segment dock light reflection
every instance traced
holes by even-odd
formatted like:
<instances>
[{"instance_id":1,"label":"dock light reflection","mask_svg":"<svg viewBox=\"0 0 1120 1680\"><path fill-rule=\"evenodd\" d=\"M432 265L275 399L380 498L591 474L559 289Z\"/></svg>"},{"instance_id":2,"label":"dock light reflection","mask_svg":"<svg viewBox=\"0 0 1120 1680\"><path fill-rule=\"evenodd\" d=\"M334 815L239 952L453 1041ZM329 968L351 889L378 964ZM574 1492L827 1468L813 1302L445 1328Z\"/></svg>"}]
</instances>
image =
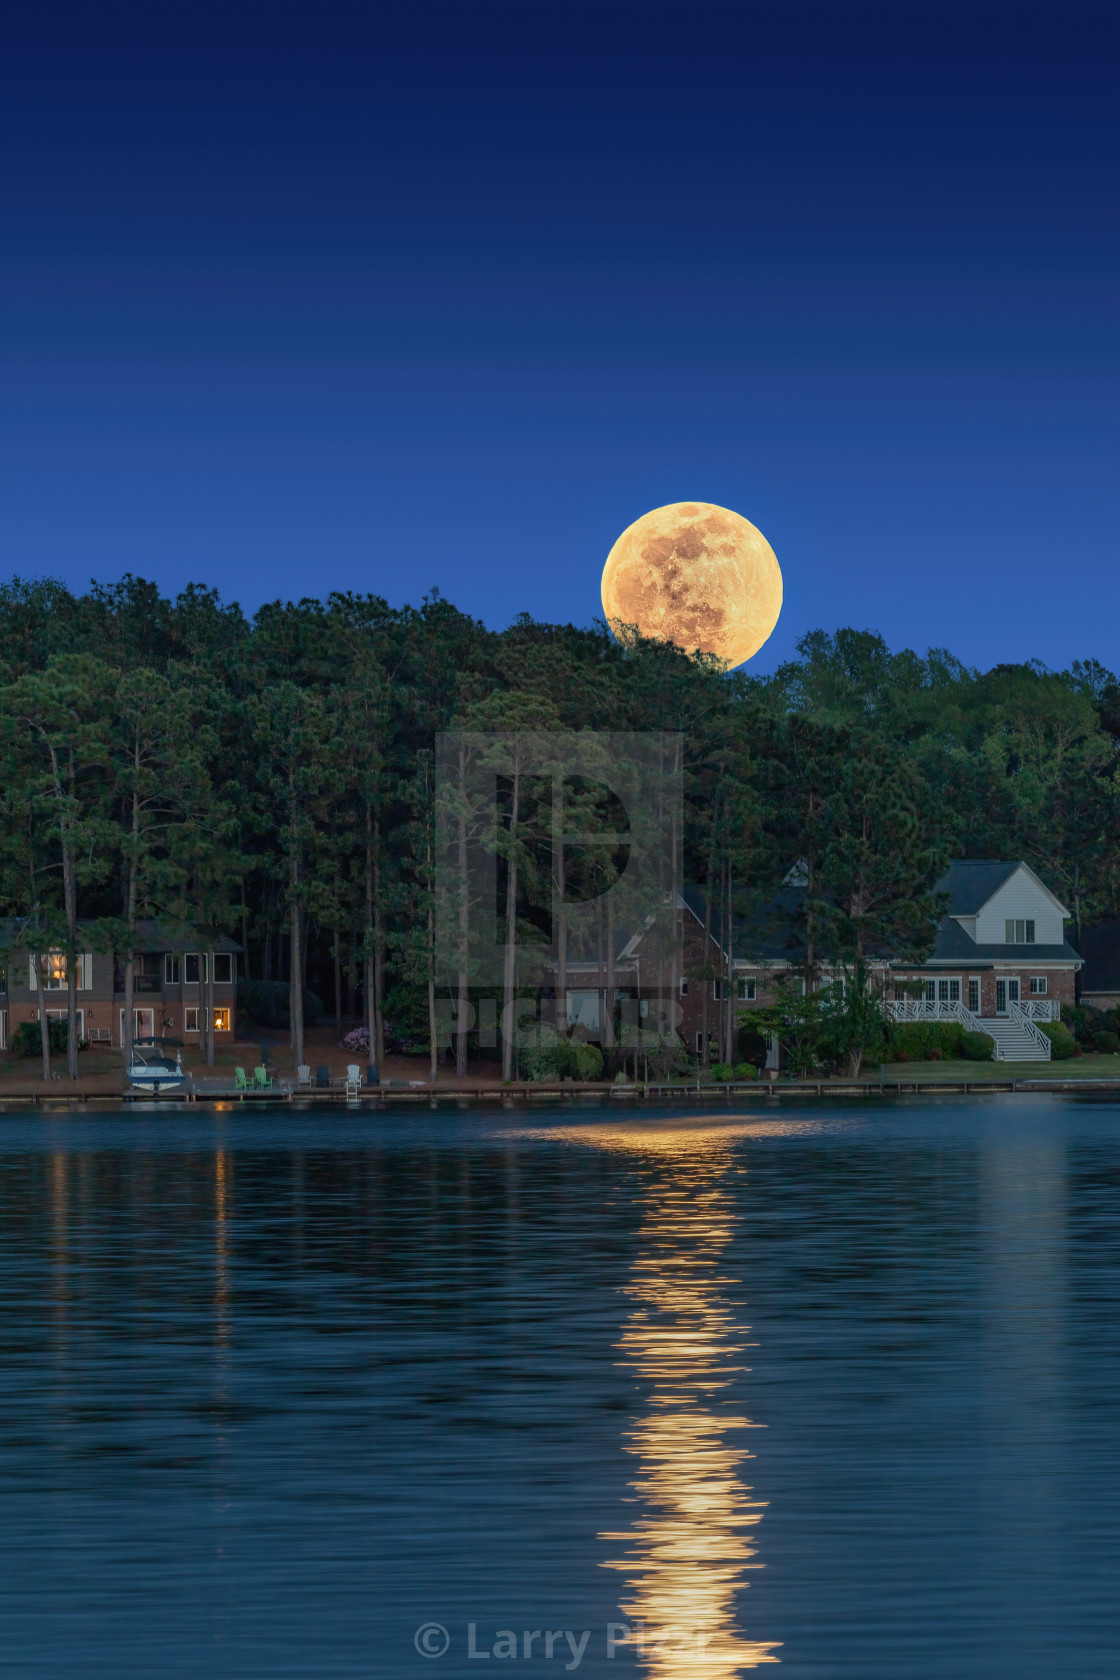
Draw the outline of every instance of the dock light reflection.
<instances>
[{"instance_id":1,"label":"dock light reflection","mask_svg":"<svg viewBox=\"0 0 1120 1680\"><path fill-rule=\"evenodd\" d=\"M727 1180L735 1168L732 1130L656 1130L597 1136L596 1142L634 1151L650 1169L638 1254L626 1292L634 1306L617 1345L625 1363L648 1390L645 1412L626 1433L626 1450L638 1460L632 1487L638 1508L628 1530L599 1536L625 1549L603 1565L624 1575L626 1594L620 1605L633 1630L633 1643L647 1673L657 1680L678 1680L683 1672L702 1680L728 1680L745 1668L778 1661L775 1642L754 1641L737 1623L735 1602L748 1570L761 1567L752 1538L763 1508L740 1478L739 1467L751 1454L737 1441L737 1432L754 1426L722 1397L740 1371L746 1327L735 1323L719 1268L738 1219Z\"/></svg>"}]
</instances>

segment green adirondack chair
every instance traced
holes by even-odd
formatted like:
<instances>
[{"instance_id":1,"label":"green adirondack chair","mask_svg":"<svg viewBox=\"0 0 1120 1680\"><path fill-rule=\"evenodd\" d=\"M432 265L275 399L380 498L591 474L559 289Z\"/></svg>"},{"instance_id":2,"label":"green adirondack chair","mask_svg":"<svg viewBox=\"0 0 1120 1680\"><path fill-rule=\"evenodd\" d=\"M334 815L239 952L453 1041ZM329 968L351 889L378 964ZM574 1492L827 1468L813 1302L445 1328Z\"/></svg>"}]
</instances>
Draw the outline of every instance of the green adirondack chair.
<instances>
[{"instance_id":1,"label":"green adirondack chair","mask_svg":"<svg viewBox=\"0 0 1120 1680\"><path fill-rule=\"evenodd\" d=\"M235 1067L235 1088L239 1091L247 1090L252 1088L244 1067Z\"/></svg>"},{"instance_id":2,"label":"green adirondack chair","mask_svg":"<svg viewBox=\"0 0 1120 1680\"><path fill-rule=\"evenodd\" d=\"M262 1064L256 1067L254 1071L254 1086L258 1089L264 1089L271 1088L273 1083L272 1078L268 1075L266 1066Z\"/></svg>"}]
</instances>

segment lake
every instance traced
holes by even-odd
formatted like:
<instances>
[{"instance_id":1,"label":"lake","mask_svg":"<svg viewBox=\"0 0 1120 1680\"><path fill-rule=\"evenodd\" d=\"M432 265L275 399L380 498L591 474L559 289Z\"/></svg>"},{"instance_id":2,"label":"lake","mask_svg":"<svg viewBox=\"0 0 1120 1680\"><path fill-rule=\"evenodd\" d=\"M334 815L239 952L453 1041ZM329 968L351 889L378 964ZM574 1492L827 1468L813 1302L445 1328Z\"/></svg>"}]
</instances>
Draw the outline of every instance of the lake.
<instances>
[{"instance_id":1,"label":"lake","mask_svg":"<svg viewBox=\"0 0 1120 1680\"><path fill-rule=\"evenodd\" d=\"M797 1680L1114 1676L1120 1568L1120 1104L1087 1096L996 1096L819 1102L755 1099L743 1111L581 1106L359 1110L207 1109L0 1115L2 1666L20 1680L282 1680L590 1677L721 1680L756 1667Z\"/></svg>"}]
</instances>

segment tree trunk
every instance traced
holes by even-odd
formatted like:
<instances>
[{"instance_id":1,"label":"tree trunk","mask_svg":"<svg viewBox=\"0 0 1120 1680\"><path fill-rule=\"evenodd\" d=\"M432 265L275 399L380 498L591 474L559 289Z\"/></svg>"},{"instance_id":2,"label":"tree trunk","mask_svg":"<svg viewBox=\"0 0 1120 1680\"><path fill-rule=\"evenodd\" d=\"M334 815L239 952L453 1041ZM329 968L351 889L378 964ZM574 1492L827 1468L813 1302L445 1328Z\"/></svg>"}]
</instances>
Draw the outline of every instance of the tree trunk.
<instances>
[{"instance_id":1,"label":"tree trunk","mask_svg":"<svg viewBox=\"0 0 1120 1680\"><path fill-rule=\"evenodd\" d=\"M376 1033L376 1055L379 1063L384 1059L385 1049L384 996L384 941L380 886L380 824L378 820L375 824L374 890L374 998Z\"/></svg>"},{"instance_id":2,"label":"tree trunk","mask_svg":"<svg viewBox=\"0 0 1120 1680\"><path fill-rule=\"evenodd\" d=\"M290 933L290 1040L296 1066L304 1065L304 1017L301 979L303 968L301 944L301 919L299 901L300 878L298 857L294 848L290 859L289 882L290 907L289 911Z\"/></svg>"},{"instance_id":3,"label":"tree trunk","mask_svg":"<svg viewBox=\"0 0 1120 1680\"><path fill-rule=\"evenodd\" d=\"M44 951L36 956L37 970L37 990L39 1001L40 1036L42 1060L42 1081L49 1083L51 1079L51 1057L49 1035L49 1024L45 1004L45 980L47 972L48 954Z\"/></svg>"},{"instance_id":4,"label":"tree trunk","mask_svg":"<svg viewBox=\"0 0 1120 1680\"><path fill-rule=\"evenodd\" d=\"M465 1077L467 1072L468 1042L469 983L468 962L470 905L469 888L467 817L465 808L466 786L466 744L460 740L458 755L458 850L459 896L458 911L459 957L457 979L457 1004L455 1064L457 1077Z\"/></svg>"},{"instance_id":5,"label":"tree trunk","mask_svg":"<svg viewBox=\"0 0 1120 1680\"><path fill-rule=\"evenodd\" d=\"M513 1076L513 1057L512 1020L514 996L516 985L516 907L518 874L516 856L520 784L519 772L515 771L513 778L506 898L506 936L503 975L503 1036L502 1059L503 1081L510 1081Z\"/></svg>"},{"instance_id":6,"label":"tree trunk","mask_svg":"<svg viewBox=\"0 0 1120 1680\"><path fill-rule=\"evenodd\" d=\"M135 936L140 818L139 788L134 784L132 799L131 826L132 853L129 864L125 909L127 932L127 943L124 978L124 1012L121 1036L122 1053L126 1073L131 1063L134 1034L135 956ZM139 770L140 752L139 732L134 738L133 760L135 772Z\"/></svg>"},{"instance_id":7,"label":"tree trunk","mask_svg":"<svg viewBox=\"0 0 1120 1680\"><path fill-rule=\"evenodd\" d=\"M603 1048L615 1048L614 1015L615 993L614 902L613 897L608 897L607 903L606 978L605 1017L603 1027Z\"/></svg>"},{"instance_id":8,"label":"tree trunk","mask_svg":"<svg viewBox=\"0 0 1120 1680\"><path fill-rule=\"evenodd\" d=\"M214 946L209 944L205 953L205 978L203 987L206 1067L213 1068L215 1064L214 993Z\"/></svg>"},{"instance_id":9,"label":"tree trunk","mask_svg":"<svg viewBox=\"0 0 1120 1680\"><path fill-rule=\"evenodd\" d=\"M342 972L340 931L336 922L333 932L333 967L335 1020L336 1034L341 1035L343 1006L342 1005Z\"/></svg>"},{"instance_id":10,"label":"tree trunk","mask_svg":"<svg viewBox=\"0 0 1120 1680\"><path fill-rule=\"evenodd\" d=\"M712 895L716 863L714 853L710 855L706 881L703 960L702 965L701 1035L701 1066L706 1070L710 1065L710 1002L711 982L709 972L711 965L710 949L711 945Z\"/></svg>"},{"instance_id":11,"label":"tree trunk","mask_svg":"<svg viewBox=\"0 0 1120 1680\"><path fill-rule=\"evenodd\" d=\"M733 923L733 873L730 857L727 863L727 893L726 902L727 924L727 981L725 1062L733 1065L736 1059L735 1030L736 1010L733 947L734 940Z\"/></svg>"}]
</instances>

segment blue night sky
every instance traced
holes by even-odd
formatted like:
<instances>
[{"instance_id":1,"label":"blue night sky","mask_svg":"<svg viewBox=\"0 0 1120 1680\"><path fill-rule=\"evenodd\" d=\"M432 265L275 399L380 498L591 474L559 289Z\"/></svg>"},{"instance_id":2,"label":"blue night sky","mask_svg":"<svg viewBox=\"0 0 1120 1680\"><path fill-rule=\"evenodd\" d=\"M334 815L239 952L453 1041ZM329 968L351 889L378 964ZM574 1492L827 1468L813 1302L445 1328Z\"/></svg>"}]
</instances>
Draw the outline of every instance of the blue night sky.
<instances>
[{"instance_id":1,"label":"blue night sky","mask_svg":"<svg viewBox=\"0 0 1120 1680\"><path fill-rule=\"evenodd\" d=\"M649 507L693 497L735 507L766 532L786 574L786 611L755 668L770 669L809 627L871 626L896 646L945 645L970 663L1087 657L1118 664L1118 56L1120 12L1115 5L808 0L469 4L125 4L65 8L43 1L10 10L3 40L2 574L55 574L77 588L134 570L173 592L197 579L244 604L347 588L416 603L431 586L497 628L518 612L586 624L598 613L601 561L620 530Z\"/></svg>"}]
</instances>

